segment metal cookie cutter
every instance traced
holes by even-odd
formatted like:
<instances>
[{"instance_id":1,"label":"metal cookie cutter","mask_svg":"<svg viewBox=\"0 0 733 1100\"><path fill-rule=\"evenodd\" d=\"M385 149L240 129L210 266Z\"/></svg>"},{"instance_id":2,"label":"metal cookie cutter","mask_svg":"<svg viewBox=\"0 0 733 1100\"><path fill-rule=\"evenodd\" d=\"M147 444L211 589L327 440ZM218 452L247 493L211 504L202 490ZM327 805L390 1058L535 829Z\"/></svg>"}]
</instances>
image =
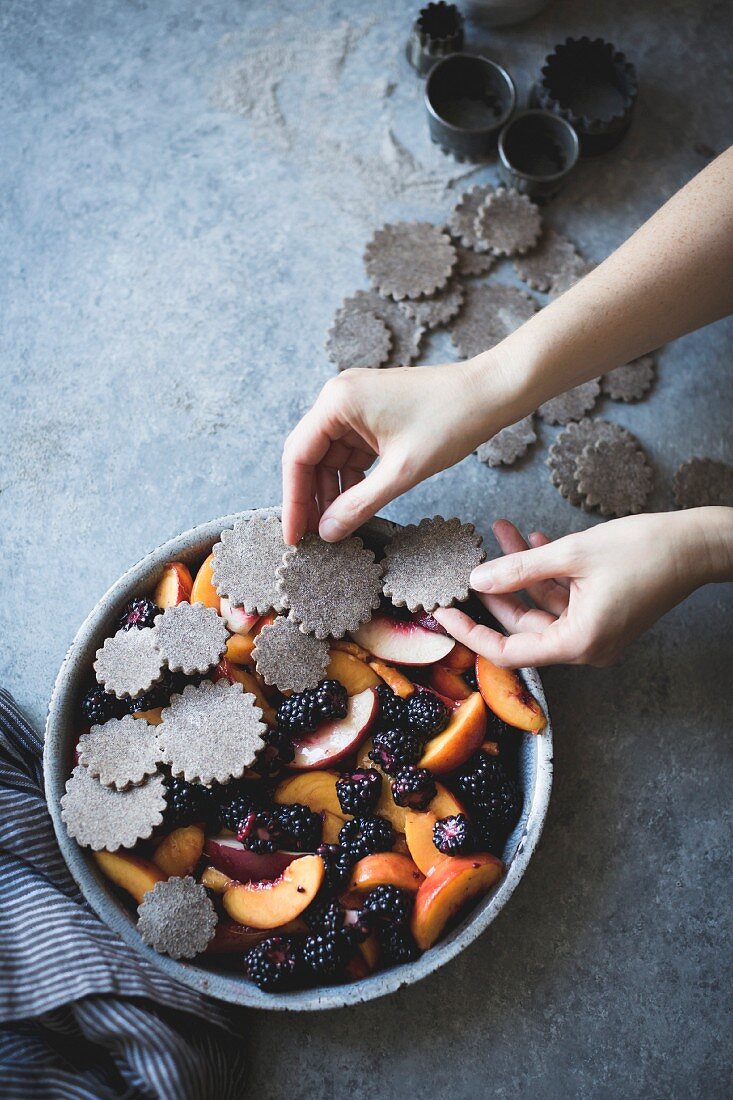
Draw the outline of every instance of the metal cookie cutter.
<instances>
[{"instance_id":1,"label":"metal cookie cutter","mask_svg":"<svg viewBox=\"0 0 733 1100\"><path fill-rule=\"evenodd\" d=\"M568 38L546 57L539 79L532 91L532 105L549 110L567 120L578 133L581 156L591 156L607 151L619 142L628 128L638 91L636 69L616 47L602 39L579 38Z\"/></svg>"},{"instance_id":2,"label":"metal cookie cutter","mask_svg":"<svg viewBox=\"0 0 733 1100\"><path fill-rule=\"evenodd\" d=\"M464 38L464 19L456 5L440 0L421 9L413 27L406 49L407 60L422 77L426 74L438 59L462 50Z\"/></svg>"},{"instance_id":3,"label":"metal cookie cutter","mask_svg":"<svg viewBox=\"0 0 733 1100\"><path fill-rule=\"evenodd\" d=\"M539 202L549 199L557 193L576 165L579 157L579 140L573 126L563 118L548 111L536 109L518 112L505 126L498 137L499 176L507 185Z\"/></svg>"},{"instance_id":4,"label":"metal cookie cutter","mask_svg":"<svg viewBox=\"0 0 733 1100\"><path fill-rule=\"evenodd\" d=\"M495 149L498 133L512 115L516 105L516 90L510 75L499 65L482 56L458 52L435 63L427 78L425 88L425 101L432 140L447 152L461 159L482 161Z\"/></svg>"}]
</instances>

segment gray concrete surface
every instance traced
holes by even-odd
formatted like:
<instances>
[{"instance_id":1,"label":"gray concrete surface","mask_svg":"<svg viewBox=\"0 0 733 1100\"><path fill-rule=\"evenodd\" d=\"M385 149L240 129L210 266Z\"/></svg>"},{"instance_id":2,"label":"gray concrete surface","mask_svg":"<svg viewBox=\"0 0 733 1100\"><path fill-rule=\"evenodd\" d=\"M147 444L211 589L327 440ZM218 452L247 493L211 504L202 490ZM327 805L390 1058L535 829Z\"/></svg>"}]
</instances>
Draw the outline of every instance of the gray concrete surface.
<instances>
[{"instance_id":1,"label":"gray concrete surface","mask_svg":"<svg viewBox=\"0 0 733 1100\"><path fill-rule=\"evenodd\" d=\"M284 435L332 372L321 345L340 298L365 284L360 255L372 228L392 218L445 219L467 168L445 160L427 139L418 83L401 56L414 5L401 3L191 3L184 0L5 0L0 9L1 394L0 533L4 573L0 606L0 678L40 724L58 664L76 627L104 589L127 565L163 539L211 515L279 500L279 452ZM551 670L545 678L556 727L556 784L545 836L524 883L496 925L475 947L437 976L388 1000L335 1015L251 1018L252 1093L261 1097L584 1097L723 1097L731 1094L730 662L733 638L729 591L704 590L651 631L614 671ZM638 66L642 89L632 132L615 153L583 167L546 215L592 258L603 257L731 138L730 11L724 2L600 5L559 0L528 25L469 37L514 71L524 92L547 50L570 33L604 34L626 50ZM632 408L605 403L599 410L637 432L651 455L659 479L655 505L668 508L670 477L679 462L695 453L732 460L731 322L685 338L661 352L659 383L648 401ZM496 514L559 533L594 522L562 500L548 480L543 458L556 430L542 427L540 447L516 471L490 471L471 458L393 504L388 513L404 521L441 511L474 520L486 532ZM429 362L451 357L444 334L424 349ZM493 166L470 178L493 178Z\"/></svg>"}]
</instances>

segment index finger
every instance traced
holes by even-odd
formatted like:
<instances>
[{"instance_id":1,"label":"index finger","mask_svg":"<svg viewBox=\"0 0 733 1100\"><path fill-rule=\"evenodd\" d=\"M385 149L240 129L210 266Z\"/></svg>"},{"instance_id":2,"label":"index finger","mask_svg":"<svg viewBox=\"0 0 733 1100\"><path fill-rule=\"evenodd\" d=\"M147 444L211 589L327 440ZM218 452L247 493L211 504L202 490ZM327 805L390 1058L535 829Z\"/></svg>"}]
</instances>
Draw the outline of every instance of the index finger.
<instances>
[{"instance_id":1,"label":"index finger","mask_svg":"<svg viewBox=\"0 0 733 1100\"><path fill-rule=\"evenodd\" d=\"M533 667L572 662L576 655L569 642L564 621L558 619L541 632L522 632L506 636L486 626L475 623L468 615L456 608L436 609L433 614L450 635L478 654L486 657L496 665L510 668Z\"/></svg>"},{"instance_id":2,"label":"index finger","mask_svg":"<svg viewBox=\"0 0 733 1100\"><path fill-rule=\"evenodd\" d=\"M329 431L327 423L318 409L318 403L300 420L285 442L282 458L283 492L282 511L283 538L286 544L295 545L309 529L316 495L316 468L327 453L332 443L338 436L337 432Z\"/></svg>"}]
</instances>

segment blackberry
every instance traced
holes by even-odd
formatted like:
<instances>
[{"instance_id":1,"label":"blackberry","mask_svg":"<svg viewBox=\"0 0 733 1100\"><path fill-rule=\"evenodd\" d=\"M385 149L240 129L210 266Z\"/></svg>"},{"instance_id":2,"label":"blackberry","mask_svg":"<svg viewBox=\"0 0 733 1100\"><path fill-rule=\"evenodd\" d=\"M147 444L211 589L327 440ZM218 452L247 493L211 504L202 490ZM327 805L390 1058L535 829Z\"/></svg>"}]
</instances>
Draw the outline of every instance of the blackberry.
<instances>
[{"instance_id":1,"label":"blackberry","mask_svg":"<svg viewBox=\"0 0 733 1100\"><path fill-rule=\"evenodd\" d=\"M379 700L379 708L376 720L379 728L405 729L407 725L407 701L399 696L386 684L380 684L376 689Z\"/></svg>"},{"instance_id":2,"label":"blackberry","mask_svg":"<svg viewBox=\"0 0 733 1100\"><path fill-rule=\"evenodd\" d=\"M412 909L412 899L408 893L392 885L381 885L374 888L365 899L363 909L380 923L403 925L409 921Z\"/></svg>"},{"instance_id":3,"label":"blackberry","mask_svg":"<svg viewBox=\"0 0 733 1100\"><path fill-rule=\"evenodd\" d=\"M388 966L401 965L413 961L419 956L420 952L411 933L405 925L385 924L378 931L382 962Z\"/></svg>"},{"instance_id":4,"label":"blackberry","mask_svg":"<svg viewBox=\"0 0 733 1100\"><path fill-rule=\"evenodd\" d=\"M339 977L354 952L354 944L351 937L342 930L337 930L309 936L306 938L303 948L303 959L306 967L319 979L331 979Z\"/></svg>"},{"instance_id":5,"label":"blackberry","mask_svg":"<svg viewBox=\"0 0 733 1100\"><path fill-rule=\"evenodd\" d=\"M275 935L263 941L249 950L245 957L245 968L249 977L260 989L268 991L281 991L294 988L298 984L303 972L303 961L301 949L297 941L290 937Z\"/></svg>"},{"instance_id":6,"label":"blackberry","mask_svg":"<svg viewBox=\"0 0 733 1100\"><path fill-rule=\"evenodd\" d=\"M230 790L234 785L228 784L219 795L219 815L222 825L236 834L242 824L247 818L251 812L261 809L259 800L247 790L240 787Z\"/></svg>"},{"instance_id":7,"label":"blackberry","mask_svg":"<svg viewBox=\"0 0 733 1100\"><path fill-rule=\"evenodd\" d=\"M475 670L475 666L473 666L462 675L465 682L474 692L478 690L478 684Z\"/></svg>"},{"instance_id":8,"label":"blackberry","mask_svg":"<svg viewBox=\"0 0 733 1100\"><path fill-rule=\"evenodd\" d=\"M206 825L213 825L218 815L216 801L211 789L200 784L192 784L179 777L166 776L164 780L166 795L166 808L164 818L167 827L180 827L202 822Z\"/></svg>"},{"instance_id":9,"label":"blackberry","mask_svg":"<svg viewBox=\"0 0 733 1100\"><path fill-rule=\"evenodd\" d=\"M336 680L331 679L322 681L314 691L315 702L321 721L330 721L340 719L346 716L348 701L347 690Z\"/></svg>"},{"instance_id":10,"label":"blackberry","mask_svg":"<svg viewBox=\"0 0 733 1100\"><path fill-rule=\"evenodd\" d=\"M152 627L156 616L161 613L161 609L151 600L145 597L141 597L132 600L126 607L119 621L119 629L125 631L135 628L141 629L147 627Z\"/></svg>"},{"instance_id":11,"label":"blackberry","mask_svg":"<svg viewBox=\"0 0 733 1100\"><path fill-rule=\"evenodd\" d=\"M412 733L398 729L389 728L385 730L378 730L373 736L373 746L369 753L370 759L376 763L390 776L394 776L403 768L412 764L416 764L422 755L423 747L422 741Z\"/></svg>"},{"instance_id":12,"label":"blackberry","mask_svg":"<svg viewBox=\"0 0 733 1100\"><path fill-rule=\"evenodd\" d=\"M161 683L154 686L147 692L134 699L129 700L128 707L129 714L134 714L151 710L157 708L167 706L170 698L170 687L168 682L164 679Z\"/></svg>"},{"instance_id":13,"label":"blackberry","mask_svg":"<svg viewBox=\"0 0 733 1100\"><path fill-rule=\"evenodd\" d=\"M345 689L337 680L324 680L315 689L293 694L280 705L277 711L278 728L284 733L294 736L313 732L321 722L343 718L346 714L348 697Z\"/></svg>"},{"instance_id":14,"label":"blackberry","mask_svg":"<svg viewBox=\"0 0 733 1100\"><path fill-rule=\"evenodd\" d=\"M336 785L336 791L340 806L344 813L356 816L372 814L379 800L382 784L382 776L376 769L368 768L342 774Z\"/></svg>"},{"instance_id":15,"label":"blackberry","mask_svg":"<svg viewBox=\"0 0 733 1100\"><path fill-rule=\"evenodd\" d=\"M257 752L255 761L252 766L253 770L264 777L272 777L278 775L284 766L292 761L294 757L294 749L289 735L280 728L268 729L260 736L265 746Z\"/></svg>"},{"instance_id":16,"label":"blackberry","mask_svg":"<svg viewBox=\"0 0 733 1100\"><path fill-rule=\"evenodd\" d=\"M506 838L518 819L521 808L521 795L518 785L508 774L499 759L479 751L472 756L456 776L456 788L469 804L481 845L497 854L501 853Z\"/></svg>"},{"instance_id":17,"label":"blackberry","mask_svg":"<svg viewBox=\"0 0 733 1100\"><path fill-rule=\"evenodd\" d=\"M315 852L321 843L322 837L323 820L320 814L314 812L304 805L296 803L287 805L279 805L275 807L273 812L283 836L283 842L282 846L288 849L304 852Z\"/></svg>"},{"instance_id":18,"label":"blackberry","mask_svg":"<svg viewBox=\"0 0 733 1100\"><path fill-rule=\"evenodd\" d=\"M407 701L408 719L410 728L425 737L430 737L442 732L448 724L449 716L448 708L436 695L429 691L416 691Z\"/></svg>"},{"instance_id":19,"label":"blackberry","mask_svg":"<svg viewBox=\"0 0 733 1100\"><path fill-rule=\"evenodd\" d=\"M355 860L351 852L340 845L328 844L323 844L318 847L316 854L321 857L324 863L324 882L325 888L334 893L339 893L347 886Z\"/></svg>"},{"instance_id":20,"label":"blackberry","mask_svg":"<svg viewBox=\"0 0 733 1100\"><path fill-rule=\"evenodd\" d=\"M513 824L519 809L519 791L517 785L507 774L503 765L498 758L479 751L473 755L457 773L455 779L456 788L477 811L477 816L485 819L490 817L508 825Z\"/></svg>"},{"instance_id":21,"label":"blackberry","mask_svg":"<svg viewBox=\"0 0 733 1100\"><path fill-rule=\"evenodd\" d=\"M426 809L437 793L437 787L432 773L427 769L411 765L402 769L393 780L391 785L392 795L395 802L399 806L421 811Z\"/></svg>"},{"instance_id":22,"label":"blackberry","mask_svg":"<svg viewBox=\"0 0 733 1100\"><path fill-rule=\"evenodd\" d=\"M476 840L474 831L466 815L460 813L455 815L451 815L438 820L433 827L433 843L440 852L446 855L455 855L462 854L475 850Z\"/></svg>"},{"instance_id":23,"label":"blackberry","mask_svg":"<svg viewBox=\"0 0 733 1100\"><path fill-rule=\"evenodd\" d=\"M346 822L342 827L339 833L339 842L352 856L355 861L373 853L390 851L394 842L394 834L391 824L385 819L378 816L357 816Z\"/></svg>"},{"instance_id":24,"label":"blackberry","mask_svg":"<svg viewBox=\"0 0 733 1100\"><path fill-rule=\"evenodd\" d=\"M245 818L241 820L236 831L237 838L245 848L256 854L267 854L276 851L281 845L282 835L278 820L273 813L262 810L251 809Z\"/></svg>"},{"instance_id":25,"label":"blackberry","mask_svg":"<svg viewBox=\"0 0 733 1100\"><path fill-rule=\"evenodd\" d=\"M102 724L111 719L119 716L121 708L120 702L113 694L105 692L104 688L98 685L88 691L82 700L81 707L84 718L91 724Z\"/></svg>"},{"instance_id":26,"label":"blackberry","mask_svg":"<svg viewBox=\"0 0 733 1100\"><path fill-rule=\"evenodd\" d=\"M337 900L327 891L320 890L314 899L302 914L302 918L311 932L318 933L338 931L344 927L345 914Z\"/></svg>"}]
</instances>

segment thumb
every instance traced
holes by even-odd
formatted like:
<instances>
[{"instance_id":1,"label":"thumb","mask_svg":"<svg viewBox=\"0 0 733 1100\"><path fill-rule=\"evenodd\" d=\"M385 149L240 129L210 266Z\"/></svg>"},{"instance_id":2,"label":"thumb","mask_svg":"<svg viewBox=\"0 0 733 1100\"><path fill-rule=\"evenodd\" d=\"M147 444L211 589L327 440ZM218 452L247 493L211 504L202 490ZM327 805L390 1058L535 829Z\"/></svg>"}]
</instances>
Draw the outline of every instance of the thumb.
<instances>
[{"instance_id":1,"label":"thumb","mask_svg":"<svg viewBox=\"0 0 733 1100\"><path fill-rule=\"evenodd\" d=\"M338 496L323 514L319 526L319 534L326 541L334 542L346 537L379 511L386 504L410 487L400 474L400 462L392 457L383 457L365 478Z\"/></svg>"},{"instance_id":2,"label":"thumb","mask_svg":"<svg viewBox=\"0 0 733 1100\"><path fill-rule=\"evenodd\" d=\"M569 554L565 538L546 545L503 556L482 564L473 570L470 580L471 587L476 591L484 593L504 593L518 591L538 581L551 579L557 576L567 576L569 572Z\"/></svg>"}]
</instances>

